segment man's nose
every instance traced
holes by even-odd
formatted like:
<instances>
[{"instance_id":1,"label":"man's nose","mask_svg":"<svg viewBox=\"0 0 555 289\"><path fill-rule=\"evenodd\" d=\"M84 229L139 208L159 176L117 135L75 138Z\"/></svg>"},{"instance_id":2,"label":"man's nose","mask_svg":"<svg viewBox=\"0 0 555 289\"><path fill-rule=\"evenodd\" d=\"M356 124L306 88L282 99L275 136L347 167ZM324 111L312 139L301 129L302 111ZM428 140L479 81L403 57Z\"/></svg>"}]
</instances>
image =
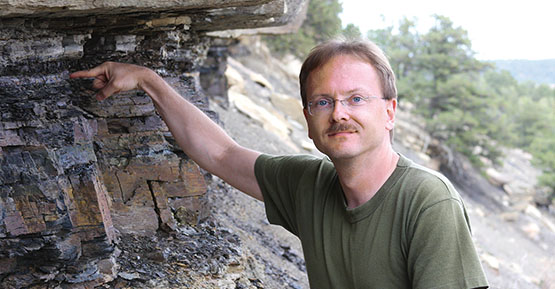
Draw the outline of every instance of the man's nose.
<instances>
[{"instance_id":1,"label":"man's nose","mask_svg":"<svg viewBox=\"0 0 555 289\"><path fill-rule=\"evenodd\" d=\"M345 121L349 119L350 117L348 109L342 102L341 100L334 100L334 106L331 115L331 119L335 122Z\"/></svg>"}]
</instances>

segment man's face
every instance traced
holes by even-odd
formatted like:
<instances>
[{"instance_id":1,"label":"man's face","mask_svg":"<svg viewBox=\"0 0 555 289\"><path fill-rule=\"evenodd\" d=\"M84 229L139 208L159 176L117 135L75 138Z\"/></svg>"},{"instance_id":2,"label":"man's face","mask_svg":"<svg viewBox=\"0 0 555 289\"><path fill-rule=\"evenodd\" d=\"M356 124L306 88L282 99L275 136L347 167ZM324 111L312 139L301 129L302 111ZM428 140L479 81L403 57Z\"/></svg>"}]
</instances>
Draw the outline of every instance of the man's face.
<instances>
[{"instance_id":1,"label":"man's face","mask_svg":"<svg viewBox=\"0 0 555 289\"><path fill-rule=\"evenodd\" d=\"M393 129L396 106L396 100L384 100L379 77L374 67L356 57L348 55L340 55L334 57L322 66L312 71L307 80L307 101L310 102L323 97L339 100L347 99L355 95L369 98L363 106L350 106L342 105L339 101L335 101L333 109L329 111L310 115L307 109L303 110L307 121L309 130L309 136L314 142L317 148L334 160L357 157L367 153L378 152L380 148L390 145L389 131Z\"/></svg>"}]
</instances>

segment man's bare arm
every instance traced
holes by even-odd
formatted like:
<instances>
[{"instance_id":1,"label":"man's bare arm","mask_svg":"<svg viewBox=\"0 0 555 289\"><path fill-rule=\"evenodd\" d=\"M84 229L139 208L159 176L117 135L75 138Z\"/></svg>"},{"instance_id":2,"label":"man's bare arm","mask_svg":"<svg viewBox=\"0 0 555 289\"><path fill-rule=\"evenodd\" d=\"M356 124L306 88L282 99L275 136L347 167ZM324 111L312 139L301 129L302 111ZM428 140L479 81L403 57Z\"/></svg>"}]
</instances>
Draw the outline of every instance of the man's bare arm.
<instances>
[{"instance_id":1,"label":"man's bare arm","mask_svg":"<svg viewBox=\"0 0 555 289\"><path fill-rule=\"evenodd\" d=\"M159 113L167 125L183 151L204 169L218 176L233 186L259 200L264 200L254 174L254 163L260 153L240 146L233 140L215 123L201 111L178 94L172 87L153 71L144 67L128 64L108 62L90 70L71 73L70 78L94 78L93 87L98 90L96 96L98 100L102 100L114 94L124 91L136 89L142 89L151 97Z\"/></svg>"}]
</instances>

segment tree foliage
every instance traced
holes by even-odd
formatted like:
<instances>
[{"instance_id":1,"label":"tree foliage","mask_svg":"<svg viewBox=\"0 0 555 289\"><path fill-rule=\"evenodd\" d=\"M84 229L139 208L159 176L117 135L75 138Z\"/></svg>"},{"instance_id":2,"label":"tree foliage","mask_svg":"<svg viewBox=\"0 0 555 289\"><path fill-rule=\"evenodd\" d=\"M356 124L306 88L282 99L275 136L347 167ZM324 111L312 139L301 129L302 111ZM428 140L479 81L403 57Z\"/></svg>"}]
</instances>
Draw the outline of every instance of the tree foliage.
<instances>
[{"instance_id":1,"label":"tree foliage","mask_svg":"<svg viewBox=\"0 0 555 289\"><path fill-rule=\"evenodd\" d=\"M481 165L481 156L494 161L500 156L499 145L519 147L532 153L535 164L542 168L544 173L540 178L540 183L555 189L555 89L545 85L539 85L531 82L519 83L506 71L497 71L492 64L475 59L467 33L464 29L454 26L452 21L446 17L435 15L435 25L424 34L417 33L415 20L404 19L400 21L398 28L393 27L368 31L368 38L379 44L387 52L398 79L398 93L400 99L417 104L415 112L424 116L427 121L426 126L432 135L444 141L456 150L465 154L477 165Z\"/></svg>"},{"instance_id":2,"label":"tree foliage","mask_svg":"<svg viewBox=\"0 0 555 289\"><path fill-rule=\"evenodd\" d=\"M368 37L381 45L389 56L398 79L399 98L418 104L416 112L424 116L427 121L427 126L432 135L450 144L453 148L466 154L478 164L481 156L495 159L500 153L487 141L492 135L501 136L505 134L504 127L493 121L505 121L496 113L491 101L491 93L485 84L480 81L481 74L491 66L475 59L467 33L464 29L454 26L452 21L446 17L435 15L435 24L426 34L419 34L416 30L416 21L407 19L401 20L397 33L393 33L393 27L369 32ZM480 154L475 156L476 147L479 147Z\"/></svg>"},{"instance_id":3,"label":"tree foliage","mask_svg":"<svg viewBox=\"0 0 555 289\"><path fill-rule=\"evenodd\" d=\"M351 23L349 23L344 29L343 27L342 35L347 39L351 39L355 40L358 39L362 39L362 34L359 28L355 25Z\"/></svg>"},{"instance_id":4,"label":"tree foliage","mask_svg":"<svg viewBox=\"0 0 555 289\"><path fill-rule=\"evenodd\" d=\"M342 6L338 0L310 0L305 21L297 32L292 34L278 35L273 35L265 36L264 40L275 54L283 55L289 53L294 55L300 58L304 58L314 46L341 33L342 29L339 15L342 11Z\"/></svg>"}]
</instances>

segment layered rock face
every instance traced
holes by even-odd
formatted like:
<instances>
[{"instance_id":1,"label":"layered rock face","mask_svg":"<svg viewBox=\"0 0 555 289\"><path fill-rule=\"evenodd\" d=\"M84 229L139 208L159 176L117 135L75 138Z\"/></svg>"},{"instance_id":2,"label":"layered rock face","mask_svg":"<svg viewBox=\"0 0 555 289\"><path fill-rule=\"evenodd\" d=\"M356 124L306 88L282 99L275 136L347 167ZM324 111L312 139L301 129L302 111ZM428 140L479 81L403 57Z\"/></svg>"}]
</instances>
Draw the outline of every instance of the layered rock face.
<instances>
[{"instance_id":1,"label":"layered rock face","mask_svg":"<svg viewBox=\"0 0 555 289\"><path fill-rule=\"evenodd\" d=\"M117 233L131 233L148 236L159 230L175 230L179 222L194 224L204 215L202 201L206 188L203 175L198 166L179 149L148 96L138 91L123 93L98 103L94 98L90 80L68 80L69 72L90 68L108 60L139 64L152 68L165 78L181 95L196 105L217 121L215 114L207 110L208 98L201 84L209 85L208 91L225 99L225 80L222 69L225 65L226 40L212 38L206 33L233 34L226 30L286 25L299 18L306 4L301 1L54 1L0 1L0 287L17 288L49 283L93 286L112 280L117 270Z\"/></svg>"}]
</instances>

